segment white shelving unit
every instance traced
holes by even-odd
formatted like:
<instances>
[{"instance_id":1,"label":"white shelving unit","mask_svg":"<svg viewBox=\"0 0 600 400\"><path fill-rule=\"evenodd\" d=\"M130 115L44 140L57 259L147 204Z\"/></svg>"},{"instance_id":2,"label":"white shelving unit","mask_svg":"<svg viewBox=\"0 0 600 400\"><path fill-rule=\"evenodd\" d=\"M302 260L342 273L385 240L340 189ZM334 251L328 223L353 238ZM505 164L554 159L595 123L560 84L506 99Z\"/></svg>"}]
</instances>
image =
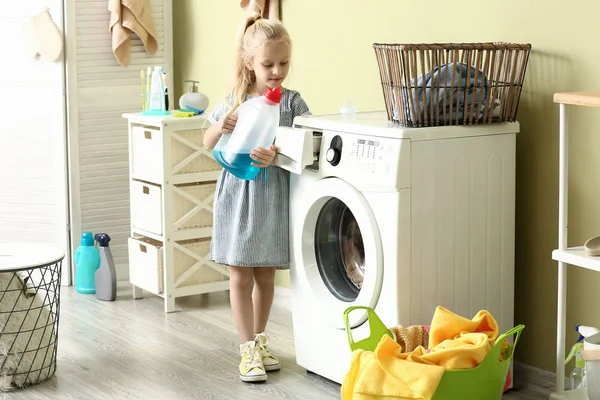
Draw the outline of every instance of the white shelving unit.
<instances>
[{"instance_id":1,"label":"white shelving unit","mask_svg":"<svg viewBox=\"0 0 600 400\"><path fill-rule=\"evenodd\" d=\"M165 312L175 312L175 298L224 290L229 290L229 271L227 267L212 262L208 259L212 232L212 210L215 186L222 167L213 159L211 152L203 148L202 141L205 128L208 124L204 116L186 118L143 116L139 114L122 114L128 120L129 142L129 160L131 215L131 236L128 241L130 282L133 286L133 298L142 298L142 289L164 298Z\"/></svg>"},{"instance_id":2,"label":"white shelving unit","mask_svg":"<svg viewBox=\"0 0 600 400\"><path fill-rule=\"evenodd\" d=\"M558 249L553 251L552 258L558 262L558 295L557 328L556 392L550 396L550 400L588 400L586 390L565 391L564 385L565 369L566 309L567 272L566 267L570 265L600 271L600 257L591 257L585 256L583 247L567 248L568 212L568 106L600 107L600 92L575 92L573 93L558 93L554 95L554 102L559 103L560 111L560 129L559 138L560 142L559 161L559 232Z\"/></svg>"},{"instance_id":3,"label":"white shelving unit","mask_svg":"<svg viewBox=\"0 0 600 400\"><path fill-rule=\"evenodd\" d=\"M568 391L561 394L552 394L550 398L550 399L555 400L588 400L588 398L587 389L576 389L578 390Z\"/></svg>"}]
</instances>

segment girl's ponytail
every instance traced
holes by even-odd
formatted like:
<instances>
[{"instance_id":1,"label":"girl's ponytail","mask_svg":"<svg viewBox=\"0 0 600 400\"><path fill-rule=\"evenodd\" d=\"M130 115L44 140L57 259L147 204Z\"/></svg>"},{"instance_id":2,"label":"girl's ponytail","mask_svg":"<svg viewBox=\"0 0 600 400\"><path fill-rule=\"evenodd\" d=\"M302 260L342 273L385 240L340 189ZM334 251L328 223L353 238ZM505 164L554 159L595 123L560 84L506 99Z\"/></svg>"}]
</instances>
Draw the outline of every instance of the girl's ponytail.
<instances>
[{"instance_id":1,"label":"girl's ponytail","mask_svg":"<svg viewBox=\"0 0 600 400\"><path fill-rule=\"evenodd\" d=\"M247 60L244 49L244 39L246 31L252 26L262 17L257 13L249 16L247 18L240 28L237 36L234 57L235 62L233 84L232 92L233 98L232 112L240 105L245 101L248 90L254 82L255 78L254 73L246 67Z\"/></svg>"}]
</instances>

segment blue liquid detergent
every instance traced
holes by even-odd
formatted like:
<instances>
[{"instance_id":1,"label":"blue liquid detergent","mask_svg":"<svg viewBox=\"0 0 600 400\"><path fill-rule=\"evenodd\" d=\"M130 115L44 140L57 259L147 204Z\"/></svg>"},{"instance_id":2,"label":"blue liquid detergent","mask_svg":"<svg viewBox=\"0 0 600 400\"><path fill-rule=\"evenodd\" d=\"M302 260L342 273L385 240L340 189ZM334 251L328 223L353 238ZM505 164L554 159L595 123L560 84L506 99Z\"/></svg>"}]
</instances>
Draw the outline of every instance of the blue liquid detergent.
<instances>
[{"instance_id":1,"label":"blue liquid detergent","mask_svg":"<svg viewBox=\"0 0 600 400\"><path fill-rule=\"evenodd\" d=\"M253 180L257 175L260 169L251 165L251 163L256 162L250 157L250 153L239 153L235 155L233 160L233 164L228 163L224 158L221 151L214 149L213 154L215 160L231 173L235 176L241 179L246 180Z\"/></svg>"},{"instance_id":2,"label":"blue liquid detergent","mask_svg":"<svg viewBox=\"0 0 600 400\"><path fill-rule=\"evenodd\" d=\"M99 267L101 262L99 250L94 245L94 240L91 232L83 232L80 245L76 250L74 258L76 268L75 271L75 288L78 293L91 294L96 294L95 275L96 271Z\"/></svg>"}]
</instances>

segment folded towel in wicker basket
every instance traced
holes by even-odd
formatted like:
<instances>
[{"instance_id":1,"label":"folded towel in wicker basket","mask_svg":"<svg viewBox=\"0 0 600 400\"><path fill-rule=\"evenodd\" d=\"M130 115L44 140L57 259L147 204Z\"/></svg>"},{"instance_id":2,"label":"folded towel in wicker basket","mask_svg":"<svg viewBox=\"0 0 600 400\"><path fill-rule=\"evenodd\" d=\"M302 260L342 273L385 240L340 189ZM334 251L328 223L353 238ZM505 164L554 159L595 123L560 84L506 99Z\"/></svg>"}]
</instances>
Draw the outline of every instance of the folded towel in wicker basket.
<instances>
[{"instance_id":1,"label":"folded towel in wicker basket","mask_svg":"<svg viewBox=\"0 0 600 400\"><path fill-rule=\"evenodd\" d=\"M429 113L429 117L437 119L443 124L447 121L462 120L466 111L477 120L481 118L485 109L488 84L487 78L482 71L464 63L448 63L435 68L424 75L419 76L416 87L411 87L411 92L413 104L419 104L418 111L422 120Z\"/></svg>"}]
</instances>

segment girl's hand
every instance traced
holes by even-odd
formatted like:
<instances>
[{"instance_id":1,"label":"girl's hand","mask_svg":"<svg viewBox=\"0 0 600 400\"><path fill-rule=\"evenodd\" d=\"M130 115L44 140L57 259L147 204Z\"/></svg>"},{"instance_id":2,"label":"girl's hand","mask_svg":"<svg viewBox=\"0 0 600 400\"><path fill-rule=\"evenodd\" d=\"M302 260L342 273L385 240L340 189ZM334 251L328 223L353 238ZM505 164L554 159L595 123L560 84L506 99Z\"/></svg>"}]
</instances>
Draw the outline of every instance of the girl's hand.
<instances>
[{"instance_id":1,"label":"girl's hand","mask_svg":"<svg viewBox=\"0 0 600 400\"><path fill-rule=\"evenodd\" d=\"M235 126L237 122L237 115L234 114L230 112L223 116L219 121L219 133L231 133L235 127Z\"/></svg>"},{"instance_id":2,"label":"girl's hand","mask_svg":"<svg viewBox=\"0 0 600 400\"><path fill-rule=\"evenodd\" d=\"M257 162L250 164L256 167L263 168L273 165L273 162L277 153L275 145L271 145L269 149L265 149L260 147L252 150L250 157Z\"/></svg>"}]
</instances>

